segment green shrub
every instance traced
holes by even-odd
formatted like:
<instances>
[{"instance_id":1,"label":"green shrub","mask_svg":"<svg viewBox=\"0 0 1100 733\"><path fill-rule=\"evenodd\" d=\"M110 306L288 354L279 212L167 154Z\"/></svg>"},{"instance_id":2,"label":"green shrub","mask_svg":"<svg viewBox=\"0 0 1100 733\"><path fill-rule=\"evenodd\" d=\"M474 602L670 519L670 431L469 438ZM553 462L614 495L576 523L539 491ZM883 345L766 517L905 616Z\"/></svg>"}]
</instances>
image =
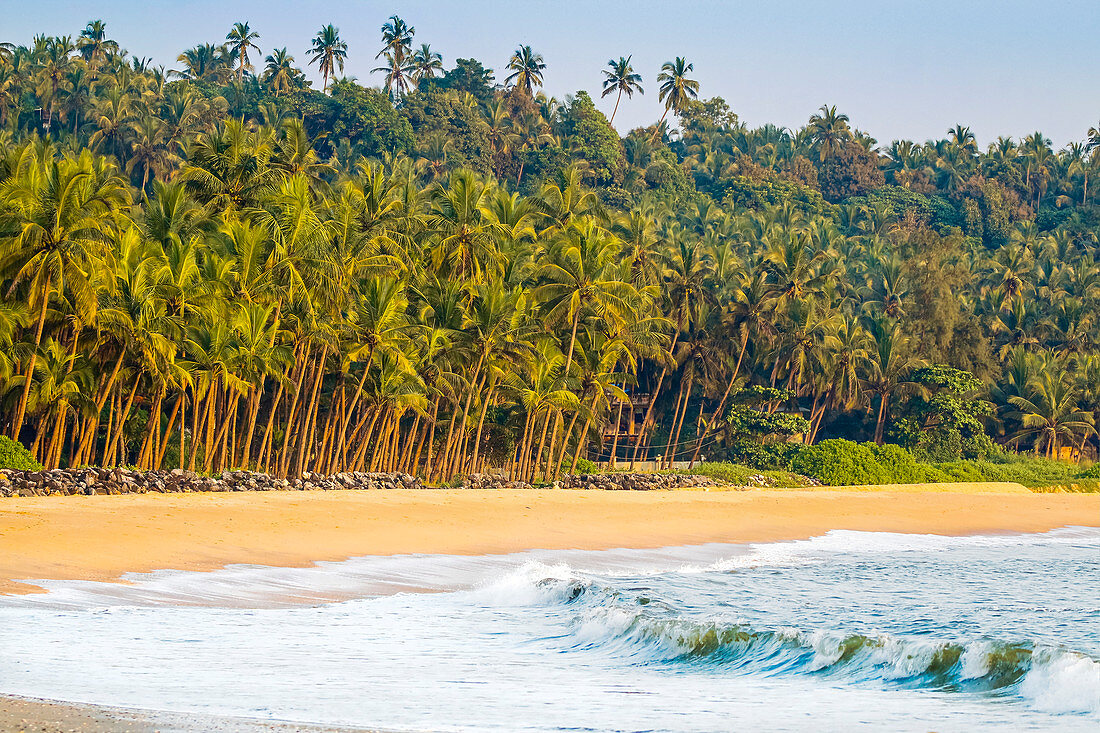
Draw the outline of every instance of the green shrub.
<instances>
[{"instance_id":1,"label":"green shrub","mask_svg":"<svg viewBox=\"0 0 1100 733\"><path fill-rule=\"evenodd\" d=\"M587 459L581 458L577 460L576 473L583 474L593 474L598 472L599 468L596 463ZM564 469L568 471L568 466Z\"/></svg>"},{"instance_id":2,"label":"green shrub","mask_svg":"<svg viewBox=\"0 0 1100 733\"><path fill-rule=\"evenodd\" d=\"M949 482L953 480L949 475L935 466L929 463L918 462L913 455L902 447L895 444L885 444L881 446L867 444L885 473L889 476L889 483L934 483Z\"/></svg>"},{"instance_id":3,"label":"green shrub","mask_svg":"<svg viewBox=\"0 0 1100 733\"><path fill-rule=\"evenodd\" d=\"M861 444L841 439L829 439L807 448L796 455L791 465L795 472L815 478L827 485L837 486L890 483L891 479L889 472L878 462L874 450L866 444Z\"/></svg>"},{"instance_id":4,"label":"green shrub","mask_svg":"<svg viewBox=\"0 0 1100 733\"><path fill-rule=\"evenodd\" d=\"M1078 474L1078 478L1093 479L1100 479L1100 463L1097 463Z\"/></svg>"},{"instance_id":5,"label":"green shrub","mask_svg":"<svg viewBox=\"0 0 1100 733\"><path fill-rule=\"evenodd\" d=\"M0 468L6 468L24 470L42 470L43 466L36 461L31 453L20 443L5 436L0 436Z\"/></svg>"}]
</instances>

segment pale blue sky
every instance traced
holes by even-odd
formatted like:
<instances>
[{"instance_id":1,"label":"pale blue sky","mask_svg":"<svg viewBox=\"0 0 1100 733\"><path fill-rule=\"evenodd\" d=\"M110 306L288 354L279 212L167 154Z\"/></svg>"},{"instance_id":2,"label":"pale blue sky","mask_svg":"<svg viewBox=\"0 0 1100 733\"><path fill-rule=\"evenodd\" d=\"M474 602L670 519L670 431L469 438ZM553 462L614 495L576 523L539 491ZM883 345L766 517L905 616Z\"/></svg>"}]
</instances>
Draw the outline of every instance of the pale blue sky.
<instances>
[{"instance_id":1,"label":"pale blue sky","mask_svg":"<svg viewBox=\"0 0 1100 733\"><path fill-rule=\"evenodd\" d=\"M633 54L634 68L645 76L645 95L624 101L615 123L620 130L654 121L660 114L654 79L662 62L680 54L693 61L702 96L723 96L746 123L798 126L822 104L835 104L882 144L896 138L926 139L941 136L957 122L970 125L983 145L998 135L1022 136L1039 128L1058 145L1083 138L1087 129L1100 121L1100 77L1095 68L1100 27L1100 0L833 0L691 0L675 1L577 0L495 2L482 0L379 2L372 0L334 0L330 2L229 0L0 0L0 38L27 44L35 32L76 35L89 19L103 18L111 35L130 51L171 68L183 47L223 39L233 21L246 20L260 33L263 52L286 45L304 67L309 39L323 23L335 23L350 46L346 73L374 86L381 82L369 73L379 46L379 27L394 11L416 28L415 43L429 42L450 67L456 57L475 57L501 74L513 47L524 42L546 57L546 91L559 97L586 88L598 98L600 71L610 57ZM599 103L610 115L613 96Z\"/></svg>"}]
</instances>

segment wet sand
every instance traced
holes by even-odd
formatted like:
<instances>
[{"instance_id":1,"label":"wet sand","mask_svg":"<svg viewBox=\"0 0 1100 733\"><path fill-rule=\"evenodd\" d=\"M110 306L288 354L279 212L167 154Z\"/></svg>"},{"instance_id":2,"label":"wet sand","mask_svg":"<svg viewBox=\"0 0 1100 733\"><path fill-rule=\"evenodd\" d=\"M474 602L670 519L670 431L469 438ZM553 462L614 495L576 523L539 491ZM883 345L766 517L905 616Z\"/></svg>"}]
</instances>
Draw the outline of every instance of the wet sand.
<instances>
[{"instance_id":1,"label":"wet sand","mask_svg":"<svg viewBox=\"0 0 1100 733\"><path fill-rule=\"evenodd\" d=\"M670 491L647 492L536 490L420 490L158 494L10 498L0 502L0 593L38 592L34 579L119 580L125 573L169 569L204 571L236 563L297 567L354 556L417 553L462 554L507 553L530 549L582 549L645 548L713 542L762 542L807 538L835 529L954 535L981 533L1045 531L1067 525L1100 526L1100 494L1037 494L1011 484L964 487L946 491L942 487L898 487L894 490Z\"/></svg>"}]
</instances>

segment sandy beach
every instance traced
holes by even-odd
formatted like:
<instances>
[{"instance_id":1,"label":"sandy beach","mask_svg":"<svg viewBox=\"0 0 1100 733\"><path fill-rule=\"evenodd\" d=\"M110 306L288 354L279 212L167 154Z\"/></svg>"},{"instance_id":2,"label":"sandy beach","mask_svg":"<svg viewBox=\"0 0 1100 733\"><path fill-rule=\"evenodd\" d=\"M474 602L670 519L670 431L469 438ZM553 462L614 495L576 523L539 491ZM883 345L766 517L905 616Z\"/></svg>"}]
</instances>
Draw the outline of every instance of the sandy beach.
<instances>
[{"instance_id":1,"label":"sandy beach","mask_svg":"<svg viewBox=\"0 0 1100 733\"><path fill-rule=\"evenodd\" d=\"M712 542L762 542L805 538L836 529L953 535L1004 532L1039 532L1066 525L1100 526L1100 494L1035 494L1015 485L980 485L944 491L942 487L898 487L893 490L680 491L632 492L525 490L509 491L468 490L284 492L14 498L0 502L0 593L36 592L35 579L117 580L126 573L164 569L209 570L235 563L296 566L360 555L420 553L457 554L507 553L528 549L577 549L644 548Z\"/></svg>"},{"instance_id":2,"label":"sandy beach","mask_svg":"<svg viewBox=\"0 0 1100 733\"><path fill-rule=\"evenodd\" d=\"M712 542L760 542L807 538L835 529L957 535L978 533L1039 532L1067 525L1100 526L1100 494L1038 494L1007 485L869 487L819 490L606 492L602 491L486 491L464 490L287 492L19 498L0 501L0 592L40 593L34 579L118 580L126 573L168 568L201 571L236 563L296 566L360 555L419 553L471 554L504 553L536 548L568 549L644 548ZM298 725L141 712L0 696L0 730L55 731L195 731L199 730L304 731L333 730Z\"/></svg>"}]
</instances>

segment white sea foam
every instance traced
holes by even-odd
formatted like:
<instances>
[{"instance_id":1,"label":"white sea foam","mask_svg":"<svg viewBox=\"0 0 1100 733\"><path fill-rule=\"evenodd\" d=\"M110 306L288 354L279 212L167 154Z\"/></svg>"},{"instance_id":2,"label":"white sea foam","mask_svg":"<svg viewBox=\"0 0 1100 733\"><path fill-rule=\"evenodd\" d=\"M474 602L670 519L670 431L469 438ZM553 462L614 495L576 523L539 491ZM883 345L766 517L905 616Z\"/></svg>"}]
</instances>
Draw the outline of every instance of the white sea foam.
<instances>
[{"instance_id":1,"label":"white sea foam","mask_svg":"<svg viewBox=\"0 0 1100 733\"><path fill-rule=\"evenodd\" d=\"M1019 692L1037 709L1057 713L1092 713L1100 721L1100 662L1072 652L1057 650L1042 650L1033 657L1031 667L1019 685Z\"/></svg>"}]
</instances>

